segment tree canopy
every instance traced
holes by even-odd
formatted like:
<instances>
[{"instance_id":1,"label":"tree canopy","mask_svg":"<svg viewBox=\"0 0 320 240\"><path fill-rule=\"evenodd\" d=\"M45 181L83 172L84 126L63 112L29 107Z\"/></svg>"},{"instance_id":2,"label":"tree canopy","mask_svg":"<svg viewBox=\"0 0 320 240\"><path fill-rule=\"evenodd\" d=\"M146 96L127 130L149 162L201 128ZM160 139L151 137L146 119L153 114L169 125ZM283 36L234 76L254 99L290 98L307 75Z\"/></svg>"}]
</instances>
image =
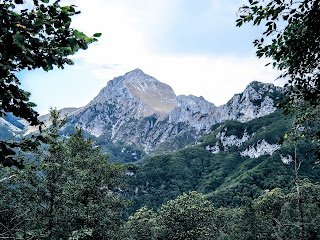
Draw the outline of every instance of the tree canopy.
<instances>
[{"instance_id":1,"label":"tree canopy","mask_svg":"<svg viewBox=\"0 0 320 240\"><path fill-rule=\"evenodd\" d=\"M59 113L55 109L52 113L52 126L43 133L48 139L48 147L33 160L33 164L21 170L6 167L0 170L0 238L7 239L119 239L117 235L120 231L122 212L127 203L118 193L118 189L123 187L122 177L127 167L116 163L110 163L108 156L100 153L100 149L93 140L84 138L80 129L67 139L61 139L57 133L59 128L63 125L64 120L59 120Z\"/></svg>"},{"instance_id":2,"label":"tree canopy","mask_svg":"<svg viewBox=\"0 0 320 240\"><path fill-rule=\"evenodd\" d=\"M71 17L80 13L73 5L69 6L61 6L58 0L49 5L49 0L3 0L0 4L0 117L6 116L6 113L11 113L15 116L26 120L32 125L39 125L38 114L33 108L37 105L29 100L30 94L19 87L20 82L16 75L16 73L26 69L29 70L40 68L46 71L52 70L54 66L63 69L65 64L69 65L73 64L72 60L68 57L81 49L87 49L89 44L95 41L102 34L95 34L92 38L88 37L83 33L70 27L71 21ZM31 144L28 141L24 143L1 141L0 159L0 163L7 166L18 164L12 156L15 152L11 149L17 147L26 148L34 148L37 144ZM35 139L30 142L36 142L39 139Z\"/></svg>"},{"instance_id":3,"label":"tree canopy","mask_svg":"<svg viewBox=\"0 0 320 240\"><path fill-rule=\"evenodd\" d=\"M169 201L160 208L156 213L146 207L137 210L135 214L129 217L129 219L124 226L127 236L125 239L178 239L190 240L197 239L212 239L215 233L215 227L213 222L214 218L214 208L212 203L204 198L202 194L193 191L182 195L173 200Z\"/></svg>"}]
</instances>

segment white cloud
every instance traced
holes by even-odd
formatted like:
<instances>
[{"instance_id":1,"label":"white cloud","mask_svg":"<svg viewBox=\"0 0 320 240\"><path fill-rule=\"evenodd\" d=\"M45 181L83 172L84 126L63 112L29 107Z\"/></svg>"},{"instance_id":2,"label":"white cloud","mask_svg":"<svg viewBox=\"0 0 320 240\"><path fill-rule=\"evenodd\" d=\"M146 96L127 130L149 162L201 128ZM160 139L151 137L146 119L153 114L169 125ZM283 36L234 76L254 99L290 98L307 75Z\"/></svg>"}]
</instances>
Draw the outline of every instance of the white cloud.
<instances>
[{"instance_id":1,"label":"white cloud","mask_svg":"<svg viewBox=\"0 0 320 240\"><path fill-rule=\"evenodd\" d=\"M242 91L249 82L254 81L273 82L277 75L276 71L265 67L266 60L258 60L253 53L241 57L234 55L220 56L197 54L178 54L174 53L168 54L157 51L153 41L158 36L164 33L167 27L174 21L175 13L183 4L183 0L139 0L135 1L117 0L94 0L90 1L82 0L74 1L79 7L82 13L74 19L73 26L90 35L96 32L102 32L103 34L98 43L94 44L87 50L75 55L75 59L82 59L89 65L94 67L93 72L101 79L109 80L135 68L140 68L148 74L173 87L177 94L186 94L201 95L217 105L226 103L234 93ZM213 0L212 7L216 11L222 7L222 1ZM229 6L232 12L237 4L233 1ZM227 7L224 1L223 6Z\"/></svg>"},{"instance_id":2,"label":"white cloud","mask_svg":"<svg viewBox=\"0 0 320 240\"><path fill-rule=\"evenodd\" d=\"M63 71L56 69L47 73L40 70L30 71L24 71L20 77L23 88L32 93L31 100L38 104L37 110L42 114L47 112L50 106L60 108L73 106L78 107L83 106L93 99L106 84L110 80L136 68L140 68L146 73L171 86L177 94L202 96L217 105L225 104L235 93L242 92L247 84L254 80L273 83L278 73L270 68L264 68L266 60L259 60L255 57L253 48L249 45L242 47L243 43L251 44L250 39L243 36L258 34L253 28L235 29L233 24L234 19L229 20L244 0L201 0L202 5L193 8L193 4L199 4L195 1L173 0L62 0L62 4L73 4L78 6L82 13L74 17L72 27L84 32L89 36L99 32L104 33L97 43L92 44L89 48L74 55L75 65L66 67ZM211 44L222 50L218 53L214 51L205 51L207 46ZM234 52L240 47L243 52ZM206 45L203 49L196 47L202 45ZM250 53L246 53L247 49L252 49ZM184 46L177 50L179 44Z\"/></svg>"}]
</instances>

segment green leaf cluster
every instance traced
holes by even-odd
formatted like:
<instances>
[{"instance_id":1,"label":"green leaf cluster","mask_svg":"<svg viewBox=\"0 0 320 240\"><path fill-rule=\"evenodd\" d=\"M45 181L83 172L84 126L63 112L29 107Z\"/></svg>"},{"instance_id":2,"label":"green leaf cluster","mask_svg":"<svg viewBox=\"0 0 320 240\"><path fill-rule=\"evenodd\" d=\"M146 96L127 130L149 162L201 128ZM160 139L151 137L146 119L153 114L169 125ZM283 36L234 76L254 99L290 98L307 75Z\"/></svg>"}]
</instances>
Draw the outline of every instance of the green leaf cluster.
<instances>
[{"instance_id":1,"label":"green leaf cluster","mask_svg":"<svg viewBox=\"0 0 320 240\"><path fill-rule=\"evenodd\" d=\"M299 230L299 217L297 199L295 188L286 193L280 188L277 188L265 193L258 198L254 200L247 198L243 206L236 208L223 208L216 209L214 223L217 229L215 239L284 239L302 239ZM319 184L312 184L309 180L304 180L301 185L302 194L303 198L302 203L305 213L303 216L305 224L305 235L303 239L318 239L319 234L320 208L318 204L319 200L320 192Z\"/></svg>"},{"instance_id":2,"label":"green leaf cluster","mask_svg":"<svg viewBox=\"0 0 320 240\"><path fill-rule=\"evenodd\" d=\"M136 211L134 215L130 217L128 221L124 225L127 232L127 239L179 239L183 240L186 239L190 240L195 239L211 239L214 235L215 228L213 225L214 209L212 203L204 199L203 195L193 191L188 194L184 194L173 200L169 201L160 208L156 213L144 207Z\"/></svg>"},{"instance_id":3,"label":"green leaf cluster","mask_svg":"<svg viewBox=\"0 0 320 240\"><path fill-rule=\"evenodd\" d=\"M1 211L7 214L1 221L0 236L4 238L18 238L22 236L27 239L77 239L116 239L121 225L122 212L127 203L117 192L123 188L122 176L126 170L125 166L110 162L108 156L100 154L100 150L92 139L85 139L80 130L66 140L61 140L58 131L66 120L59 120L59 115L57 111L52 111L52 127L47 130L48 145L35 161L23 170L17 170L13 168L1 168L1 179L5 180L0 185L1 196L0 205Z\"/></svg>"},{"instance_id":4,"label":"green leaf cluster","mask_svg":"<svg viewBox=\"0 0 320 240\"><path fill-rule=\"evenodd\" d=\"M44 0L27 1L32 6L26 9L23 1L2 0L0 4L0 109L0 117L7 116L7 113L11 113L15 116L26 120L32 125L39 125L38 114L33 108L37 105L29 101L30 93L25 91L19 87L20 82L15 74L25 69L30 70L40 68L46 71L52 70L54 66L63 69L65 64L69 65L73 64L72 60L68 57L81 49L87 49L89 44L96 41L101 34L96 34L92 39L77 30L70 27L71 21L71 17L79 13L74 6L61 6L60 1L56 1L51 4ZM19 165L11 155L14 155L13 146L5 141L1 141L0 162L6 166ZM14 143L15 147L19 147L19 143ZM23 10L17 10L18 5Z\"/></svg>"},{"instance_id":5,"label":"green leaf cluster","mask_svg":"<svg viewBox=\"0 0 320 240\"><path fill-rule=\"evenodd\" d=\"M242 205L237 207L213 207L213 203L205 199L205 196L194 191L187 194L183 194L172 200L165 203L156 211L151 210L144 206L136 211L127 221L124 225L124 239L197 239L212 239L225 240L252 239L256 240L265 239L275 240L280 239L286 240L293 239L302 239L299 229L299 214L295 187L288 191L278 188L266 191L259 197L255 199L248 197L244 197ZM305 228L305 235L303 239L309 240L318 239L319 232L320 214L319 200L320 194L320 188L319 184L313 184L308 179L301 182L302 205L304 212L303 216Z\"/></svg>"}]
</instances>

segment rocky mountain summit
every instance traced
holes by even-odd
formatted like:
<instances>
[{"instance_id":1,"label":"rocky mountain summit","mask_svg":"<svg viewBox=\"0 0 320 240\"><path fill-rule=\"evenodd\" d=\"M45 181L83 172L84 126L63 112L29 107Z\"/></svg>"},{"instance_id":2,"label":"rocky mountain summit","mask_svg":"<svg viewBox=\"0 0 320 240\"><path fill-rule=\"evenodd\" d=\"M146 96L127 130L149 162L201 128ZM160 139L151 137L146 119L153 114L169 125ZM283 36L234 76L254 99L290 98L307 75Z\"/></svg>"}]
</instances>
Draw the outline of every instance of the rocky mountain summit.
<instances>
[{"instance_id":1,"label":"rocky mountain summit","mask_svg":"<svg viewBox=\"0 0 320 240\"><path fill-rule=\"evenodd\" d=\"M227 120L235 120L244 122L273 113L276 109L276 99L281 96L283 89L272 84L253 82L248 85L243 93L237 94L226 104L218 107L201 97L191 96L176 96L171 87L146 74L141 69L136 69L123 75L110 80L107 84L93 100L84 107L77 109L70 108L63 111L69 114L69 119L64 130L66 135L71 128L76 126L98 139L98 142L123 142L130 145L134 145L148 153L155 152L159 153L176 150L196 140L214 124L223 122ZM45 121L49 117L44 115L41 119Z\"/></svg>"},{"instance_id":2,"label":"rocky mountain summit","mask_svg":"<svg viewBox=\"0 0 320 240\"><path fill-rule=\"evenodd\" d=\"M112 80L108 82L107 86L101 90L99 94L88 105L93 105L99 102L104 102L108 101L113 102L118 101L117 103L125 101L132 104L134 103L139 105L137 114L140 114L136 117L146 117L151 115L157 112L157 113L161 114L162 113L166 114L172 111L178 104L176 99L176 95L171 87L144 73L140 69L136 69L132 71L127 73L123 76L117 77Z\"/></svg>"},{"instance_id":3,"label":"rocky mountain summit","mask_svg":"<svg viewBox=\"0 0 320 240\"><path fill-rule=\"evenodd\" d=\"M222 122L230 119L245 122L271 113L276 110L275 100L281 95L282 89L271 84L266 84L255 82L249 84L243 93L235 95L227 104L217 107L203 98L190 95L188 96L176 96L172 88L167 85L144 73L139 68L127 73L123 76L117 77L110 81L88 105L78 110L71 116L67 125L74 125L80 127L90 134L108 141L121 141L141 147L145 152L150 153L163 143L182 134L187 134L190 142L194 141L205 131L209 130L213 124Z\"/></svg>"}]
</instances>

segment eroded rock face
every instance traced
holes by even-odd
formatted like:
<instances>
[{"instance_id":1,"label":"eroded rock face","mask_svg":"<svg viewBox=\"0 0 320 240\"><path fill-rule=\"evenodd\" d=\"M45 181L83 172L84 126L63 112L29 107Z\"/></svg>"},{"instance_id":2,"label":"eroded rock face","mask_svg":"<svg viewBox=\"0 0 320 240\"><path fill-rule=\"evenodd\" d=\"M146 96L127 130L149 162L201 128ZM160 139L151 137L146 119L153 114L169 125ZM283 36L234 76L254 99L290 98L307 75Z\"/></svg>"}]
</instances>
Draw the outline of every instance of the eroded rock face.
<instances>
[{"instance_id":1,"label":"eroded rock face","mask_svg":"<svg viewBox=\"0 0 320 240\"><path fill-rule=\"evenodd\" d=\"M176 96L171 87L146 74L138 68L123 75L110 80L107 84L93 100L84 107L77 109L66 109L70 117L65 127L72 126L76 126L83 129L94 136L102 138L106 141L116 141L120 140L129 143L133 143L145 150L148 153L152 152L160 144L175 136L182 134L187 134L189 139L195 140L203 134L203 132L209 131L211 126L216 123L220 123L229 120L236 120L244 122L272 113L276 110L275 99L281 95L283 89L270 84L265 84L257 82L253 82L247 86L243 93L235 95L227 104L217 107L203 98L190 95L188 96ZM0 125L8 124L2 121ZM229 139L228 141L236 141L236 139ZM216 147L211 151L217 152Z\"/></svg>"},{"instance_id":2,"label":"eroded rock face","mask_svg":"<svg viewBox=\"0 0 320 240\"><path fill-rule=\"evenodd\" d=\"M169 122L172 123L182 122L186 123L198 131L202 130L206 130L210 128L213 124L217 123L218 119L216 118L215 114L217 107L213 104L207 101L202 97L197 97L192 95L186 96L182 95L177 97L178 106L170 112L169 117Z\"/></svg>"},{"instance_id":3,"label":"eroded rock face","mask_svg":"<svg viewBox=\"0 0 320 240\"><path fill-rule=\"evenodd\" d=\"M255 143L252 143L245 148L247 149L240 151L240 147L251 140L258 133L254 132L249 135L245 129L241 136L239 137L235 135L227 135L227 128L224 128L217 133L215 137L217 141L213 144L209 145L206 145L205 149L209 151L213 154L217 154L221 151L229 152L232 146L237 147L239 152L240 156L244 157L253 158L258 158L264 155L272 155L282 147L277 144L270 144L264 139L259 140L255 140ZM285 157L281 156L282 162L289 164L292 160L291 156Z\"/></svg>"},{"instance_id":4,"label":"eroded rock face","mask_svg":"<svg viewBox=\"0 0 320 240\"><path fill-rule=\"evenodd\" d=\"M256 118L268 115L276 110L276 104L275 102L276 98L280 97L284 90L283 88L274 86L273 84L267 84L256 82L252 82L246 88L243 93L239 94L235 94L231 100L226 104L219 107L216 114L218 115L221 122L228 120L236 120L242 122L246 122Z\"/></svg>"},{"instance_id":5,"label":"eroded rock face","mask_svg":"<svg viewBox=\"0 0 320 240\"><path fill-rule=\"evenodd\" d=\"M249 148L240 153L241 156L246 157L253 158L257 158L263 155L273 155L274 152L280 149L280 146L277 144L270 144L263 139L262 141L257 143L256 146L249 146Z\"/></svg>"},{"instance_id":6,"label":"eroded rock face","mask_svg":"<svg viewBox=\"0 0 320 240\"><path fill-rule=\"evenodd\" d=\"M69 124L75 125L85 130L89 133L95 136L104 138L108 141L115 141L120 140L129 143L133 143L141 147L148 153L152 152L157 146L172 137L184 133L188 133L190 138L196 140L204 131L208 131L213 124L232 119L244 122L259 117L264 116L276 110L275 103L275 97L283 90L273 85L254 82L247 87L243 93L235 95L227 104L217 107L203 98L190 95L188 96L176 96L171 87L142 72L139 68L124 75L111 80L90 103L76 112L70 119Z\"/></svg>"},{"instance_id":7,"label":"eroded rock face","mask_svg":"<svg viewBox=\"0 0 320 240\"><path fill-rule=\"evenodd\" d=\"M240 147L241 145L250 139L256 134L254 133L253 132L250 136L246 131L242 134L244 135L240 138L234 135L227 136L226 133L227 129L226 129L223 131L218 133L216 137L218 139L219 139L223 146L225 151L227 151L229 147L234 146Z\"/></svg>"},{"instance_id":8,"label":"eroded rock face","mask_svg":"<svg viewBox=\"0 0 320 240\"><path fill-rule=\"evenodd\" d=\"M217 154L221 151L219 146L218 142L213 146L207 145L206 148L206 150L210 151L212 154Z\"/></svg>"}]
</instances>

